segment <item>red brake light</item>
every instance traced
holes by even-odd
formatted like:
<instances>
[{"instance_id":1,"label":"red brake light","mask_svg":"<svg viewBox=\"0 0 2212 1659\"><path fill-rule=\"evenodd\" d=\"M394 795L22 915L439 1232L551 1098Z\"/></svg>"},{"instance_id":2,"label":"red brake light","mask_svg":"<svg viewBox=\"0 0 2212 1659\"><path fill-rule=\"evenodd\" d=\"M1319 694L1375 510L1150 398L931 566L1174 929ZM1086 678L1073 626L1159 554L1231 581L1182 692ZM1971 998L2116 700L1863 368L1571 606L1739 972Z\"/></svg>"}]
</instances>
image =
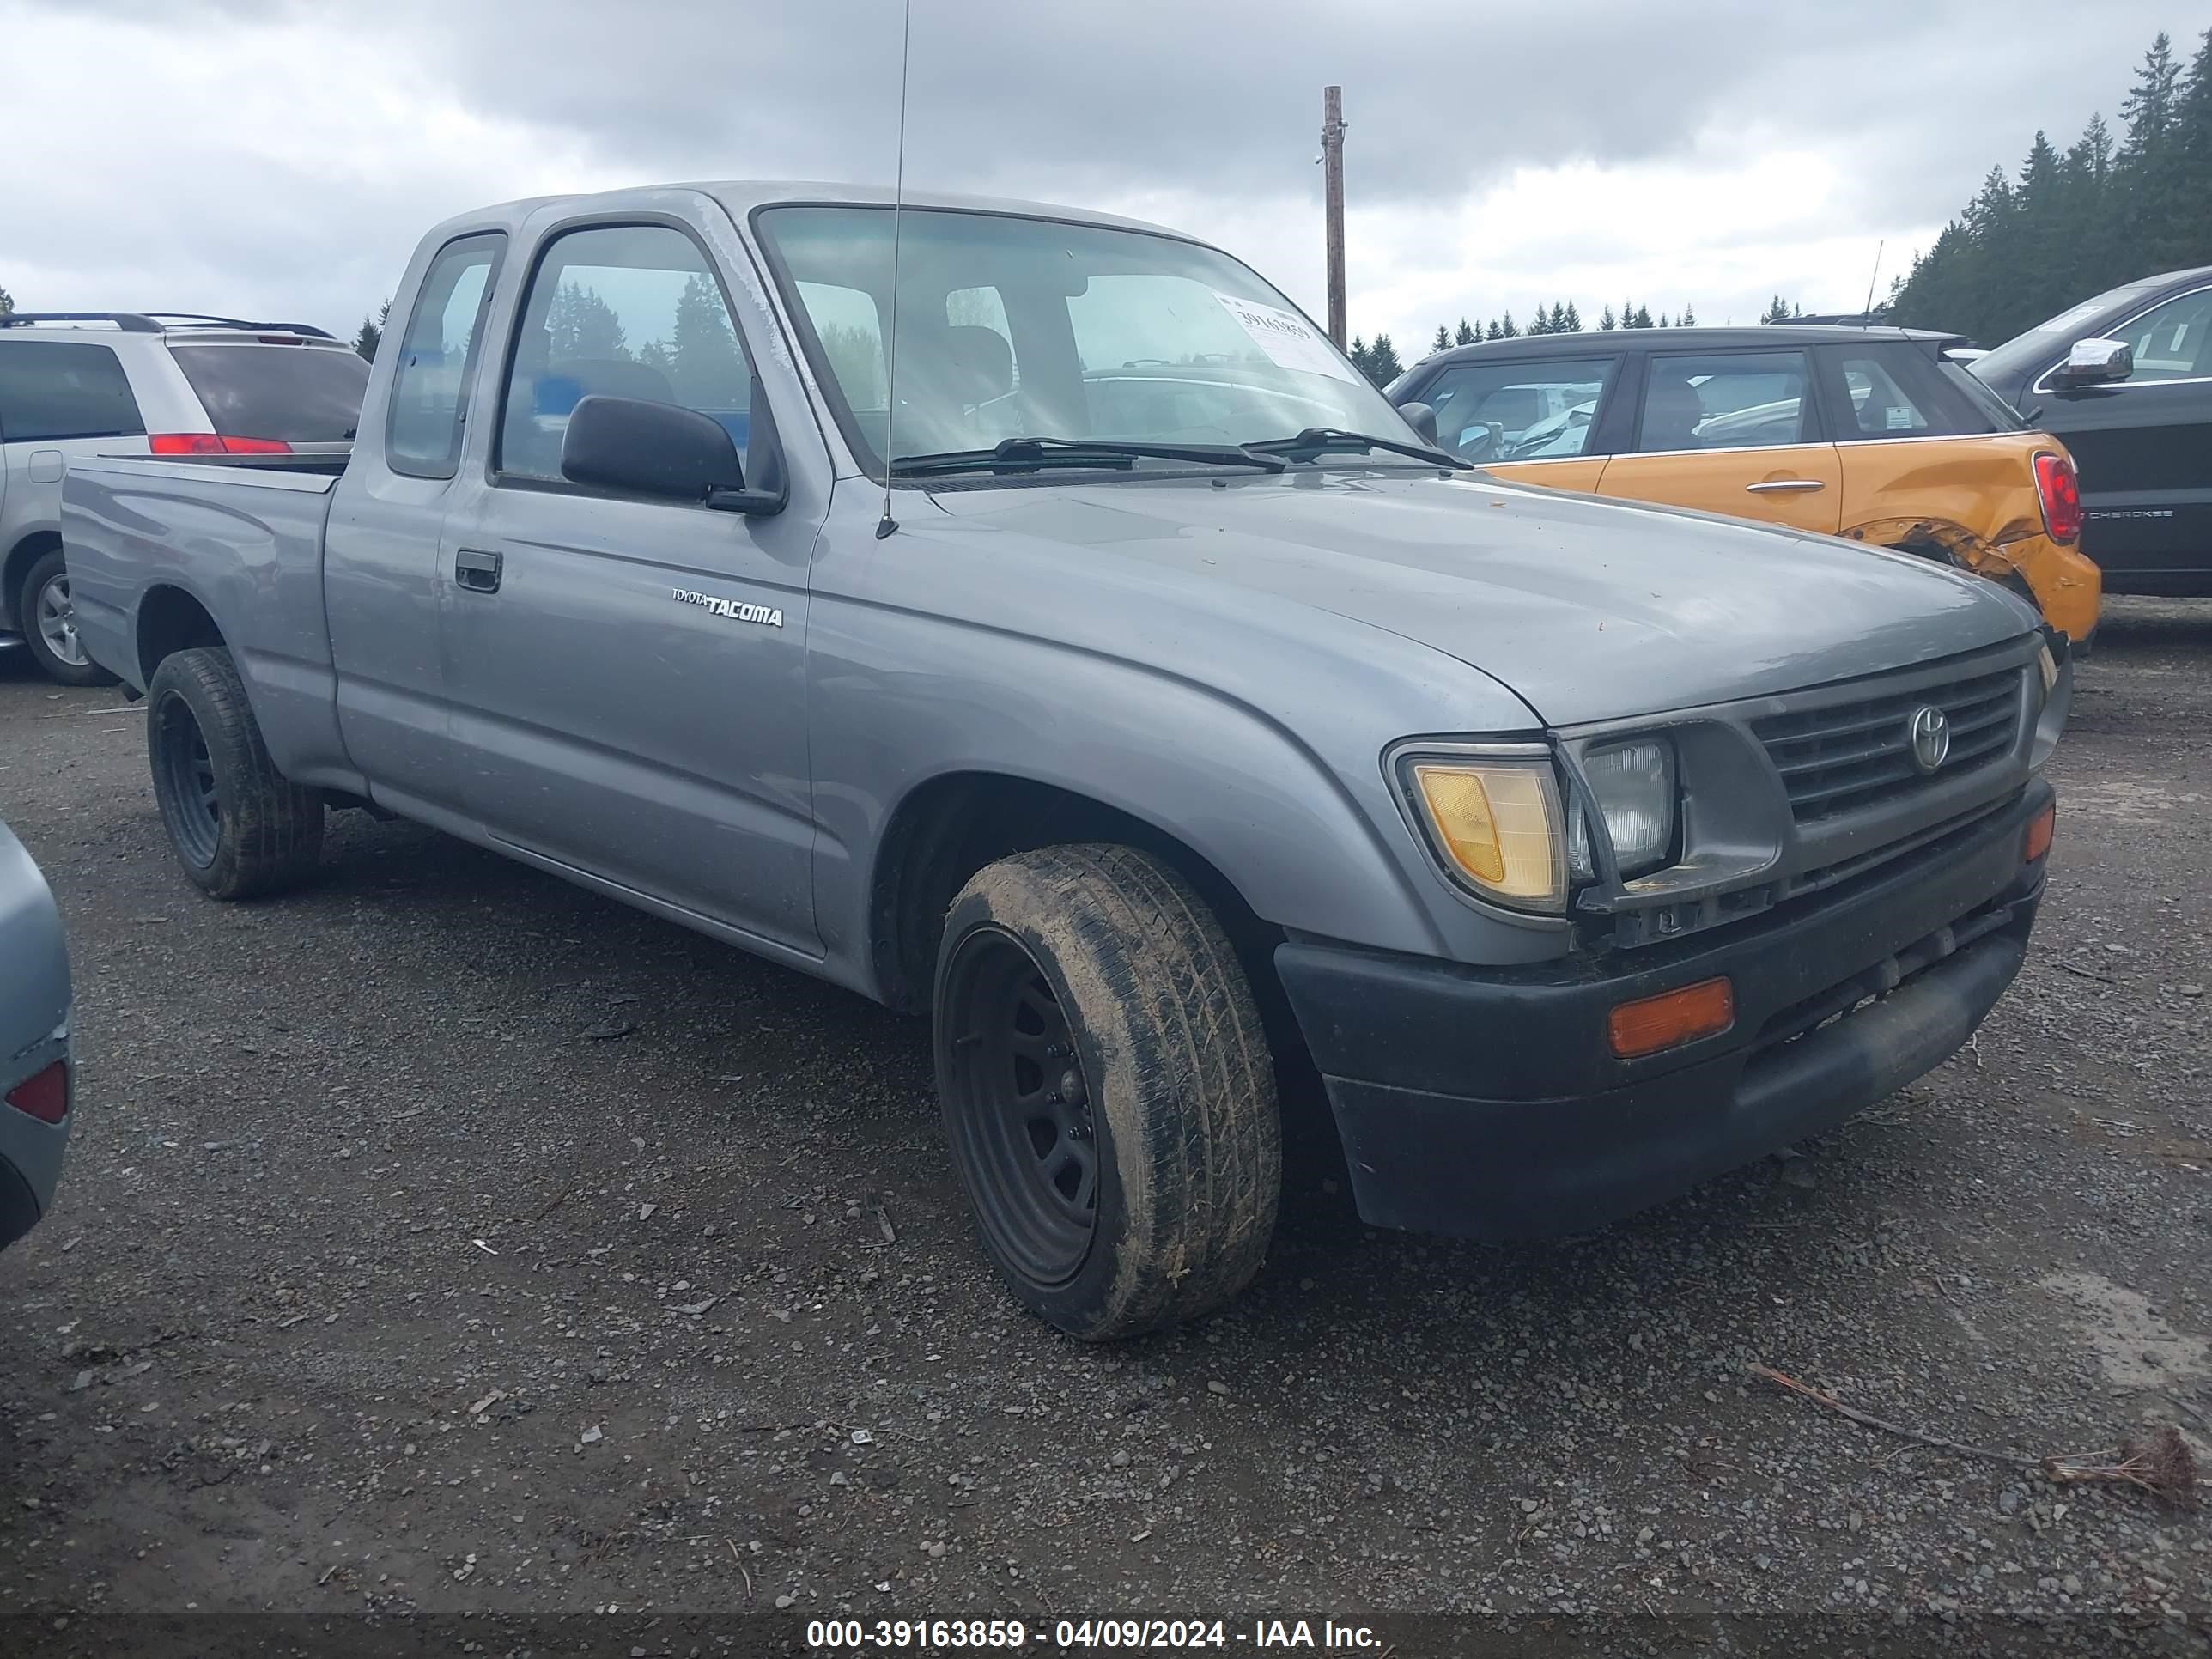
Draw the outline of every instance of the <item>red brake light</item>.
<instances>
[{"instance_id":1,"label":"red brake light","mask_svg":"<svg viewBox=\"0 0 2212 1659\"><path fill-rule=\"evenodd\" d=\"M291 446L286 441L223 435L209 433L149 434L149 453L154 455L177 456L207 454L291 453Z\"/></svg>"},{"instance_id":2,"label":"red brake light","mask_svg":"<svg viewBox=\"0 0 2212 1659\"><path fill-rule=\"evenodd\" d=\"M46 1123L58 1124L69 1111L69 1077L67 1065L58 1060L9 1091L5 1097L8 1104Z\"/></svg>"},{"instance_id":3,"label":"red brake light","mask_svg":"<svg viewBox=\"0 0 2212 1659\"><path fill-rule=\"evenodd\" d=\"M2076 471L2068 456L2051 452L2037 452L2033 461L2046 531L2053 541L2069 545L2079 538L2083 520Z\"/></svg>"}]
</instances>

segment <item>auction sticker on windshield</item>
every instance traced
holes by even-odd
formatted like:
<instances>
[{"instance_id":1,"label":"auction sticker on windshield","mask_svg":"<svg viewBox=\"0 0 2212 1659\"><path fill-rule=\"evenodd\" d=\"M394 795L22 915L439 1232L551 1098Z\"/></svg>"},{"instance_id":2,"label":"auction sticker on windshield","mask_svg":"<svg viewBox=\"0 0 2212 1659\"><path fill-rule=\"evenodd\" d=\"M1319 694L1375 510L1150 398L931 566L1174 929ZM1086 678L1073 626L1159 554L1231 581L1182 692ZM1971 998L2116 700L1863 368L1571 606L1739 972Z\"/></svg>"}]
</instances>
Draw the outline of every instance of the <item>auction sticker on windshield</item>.
<instances>
[{"instance_id":1,"label":"auction sticker on windshield","mask_svg":"<svg viewBox=\"0 0 2212 1659\"><path fill-rule=\"evenodd\" d=\"M1357 384L1357 374L1308 323L1291 312L1216 291L1216 297L1273 363L1288 369L1323 374Z\"/></svg>"}]
</instances>

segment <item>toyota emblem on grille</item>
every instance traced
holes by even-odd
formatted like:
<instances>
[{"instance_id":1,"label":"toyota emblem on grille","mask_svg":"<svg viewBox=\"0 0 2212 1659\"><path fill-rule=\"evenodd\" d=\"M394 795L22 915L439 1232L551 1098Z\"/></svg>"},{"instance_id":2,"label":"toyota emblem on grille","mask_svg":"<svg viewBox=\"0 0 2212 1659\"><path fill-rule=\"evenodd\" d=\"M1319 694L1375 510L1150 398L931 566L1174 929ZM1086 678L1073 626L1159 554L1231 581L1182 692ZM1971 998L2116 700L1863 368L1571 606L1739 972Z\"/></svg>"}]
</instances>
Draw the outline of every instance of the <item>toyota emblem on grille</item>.
<instances>
[{"instance_id":1,"label":"toyota emblem on grille","mask_svg":"<svg viewBox=\"0 0 2212 1659\"><path fill-rule=\"evenodd\" d=\"M1942 708L1931 705L1920 707L1912 715L1908 728L1913 762L1920 772L1930 775L1942 766L1950 751L1950 730L1947 715Z\"/></svg>"}]
</instances>

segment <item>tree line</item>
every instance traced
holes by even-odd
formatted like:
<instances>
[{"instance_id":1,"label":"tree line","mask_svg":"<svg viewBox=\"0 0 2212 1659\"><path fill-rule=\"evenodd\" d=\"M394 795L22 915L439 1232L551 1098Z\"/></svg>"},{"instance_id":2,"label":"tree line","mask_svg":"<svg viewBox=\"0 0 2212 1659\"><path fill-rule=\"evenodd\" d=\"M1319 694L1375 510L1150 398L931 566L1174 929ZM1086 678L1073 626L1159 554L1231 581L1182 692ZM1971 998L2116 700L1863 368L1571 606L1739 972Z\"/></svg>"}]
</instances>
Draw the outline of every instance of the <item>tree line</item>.
<instances>
[{"instance_id":1,"label":"tree line","mask_svg":"<svg viewBox=\"0 0 2212 1659\"><path fill-rule=\"evenodd\" d=\"M1439 323L1422 356L1480 342L1556 333L1582 332L1586 328L1577 304L1572 300L1537 306L1531 322L1519 325L1510 310L1484 323L1462 317L1455 327ZM1687 304L1672 319L1663 309L1655 316L1645 304L1625 301L1617 312L1608 302L1598 314L1596 331L1696 326L1695 307ZM1397 377L1404 369L1389 334L1382 331L1370 341L1355 336L1348 352L1355 366L1379 387ZM1802 308L1777 294L1759 319L1763 323L1785 322L1802 314Z\"/></svg>"},{"instance_id":2,"label":"tree line","mask_svg":"<svg viewBox=\"0 0 2212 1659\"><path fill-rule=\"evenodd\" d=\"M2159 33L2135 73L2134 84L2120 107L2121 133L2117 142L2100 113L2062 154L2039 129L2015 178L1993 166L1973 198L1891 289L1889 321L1958 333L1991 348L2099 292L2142 276L2212 262L2212 28L2208 30L2186 67L2177 59L2170 36Z\"/></svg>"}]
</instances>

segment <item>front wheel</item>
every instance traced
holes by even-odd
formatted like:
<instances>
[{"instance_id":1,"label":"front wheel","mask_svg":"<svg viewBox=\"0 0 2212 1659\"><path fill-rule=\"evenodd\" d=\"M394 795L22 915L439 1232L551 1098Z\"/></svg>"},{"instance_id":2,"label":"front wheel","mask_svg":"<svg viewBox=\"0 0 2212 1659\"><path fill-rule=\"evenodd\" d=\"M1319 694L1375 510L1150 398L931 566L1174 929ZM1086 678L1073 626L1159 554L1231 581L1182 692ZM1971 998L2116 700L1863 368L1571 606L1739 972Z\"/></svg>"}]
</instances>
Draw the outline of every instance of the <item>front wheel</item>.
<instances>
[{"instance_id":1,"label":"front wheel","mask_svg":"<svg viewBox=\"0 0 2212 1659\"><path fill-rule=\"evenodd\" d=\"M319 792L301 787L283 778L270 757L228 650L194 647L163 658L147 687L148 741L155 793L173 848L188 877L213 897L237 900L283 890L306 881L319 864L325 828L325 801Z\"/></svg>"},{"instance_id":2,"label":"front wheel","mask_svg":"<svg viewBox=\"0 0 2212 1659\"><path fill-rule=\"evenodd\" d=\"M18 622L33 659L48 678L68 686L91 686L114 684L116 677L92 659L78 632L69 574L62 550L56 547L33 562L15 601Z\"/></svg>"},{"instance_id":3,"label":"front wheel","mask_svg":"<svg viewBox=\"0 0 2212 1659\"><path fill-rule=\"evenodd\" d=\"M1061 1330L1088 1340L1122 1338L1179 1322L1227 1303L1258 1272L1273 1232L1280 1188L1281 1137L1271 1054L1252 991L1219 921L1186 881L1158 860L1124 846L1071 844L1016 854L979 872L951 907L934 990L938 1082L950 1152L988 1252L1019 1301Z\"/></svg>"}]
</instances>

